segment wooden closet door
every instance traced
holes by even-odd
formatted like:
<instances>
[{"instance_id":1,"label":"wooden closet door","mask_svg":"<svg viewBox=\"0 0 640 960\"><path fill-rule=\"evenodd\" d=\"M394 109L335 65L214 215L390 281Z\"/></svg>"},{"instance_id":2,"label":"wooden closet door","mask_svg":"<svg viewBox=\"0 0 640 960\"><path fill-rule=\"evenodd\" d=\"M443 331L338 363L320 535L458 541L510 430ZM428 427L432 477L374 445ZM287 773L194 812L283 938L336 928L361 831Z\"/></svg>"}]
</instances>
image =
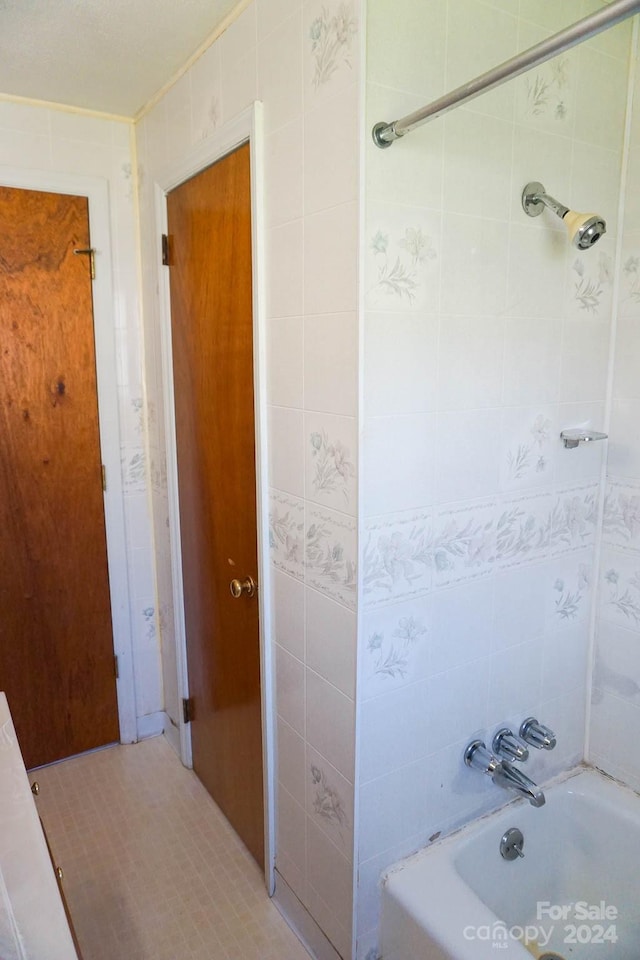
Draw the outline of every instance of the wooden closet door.
<instances>
[{"instance_id":1,"label":"wooden closet door","mask_svg":"<svg viewBox=\"0 0 640 960\"><path fill-rule=\"evenodd\" d=\"M171 306L180 514L189 688L193 704L192 739L194 769L256 859L264 863L264 827L258 602L256 595L231 596L230 580L257 579L257 548L253 350L250 158L247 144L172 191L168 196Z\"/></svg>"},{"instance_id":2,"label":"wooden closet door","mask_svg":"<svg viewBox=\"0 0 640 960\"><path fill-rule=\"evenodd\" d=\"M27 768L51 762L119 739L98 420L90 259L73 251L90 247L87 198L0 187L0 688L6 692Z\"/></svg>"}]
</instances>

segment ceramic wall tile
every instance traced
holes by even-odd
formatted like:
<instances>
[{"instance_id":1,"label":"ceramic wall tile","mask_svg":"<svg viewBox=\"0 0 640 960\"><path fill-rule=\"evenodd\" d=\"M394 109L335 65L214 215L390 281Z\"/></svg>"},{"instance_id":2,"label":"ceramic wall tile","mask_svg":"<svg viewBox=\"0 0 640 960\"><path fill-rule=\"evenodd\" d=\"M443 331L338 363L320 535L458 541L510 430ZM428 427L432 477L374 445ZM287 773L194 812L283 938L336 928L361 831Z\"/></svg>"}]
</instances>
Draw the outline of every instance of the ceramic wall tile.
<instances>
[{"instance_id":1,"label":"ceramic wall tile","mask_svg":"<svg viewBox=\"0 0 640 960\"><path fill-rule=\"evenodd\" d=\"M431 599L428 595L417 599L368 610L364 613L362 632L363 645L360 654L360 695L362 700L385 693L427 676L430 672L433 638Z\"/></svg>"},{"instance_id":2,"label":"ceramic wall tile","mask_svg":"<svg viewBox=\"0 0 640 960\"><path fill-rule=\"evenodd\" d=\"M354 701L312 670L306 669L306 741L330 761L333 766L349 781L354 780L354 739L352 734L354 722Z\"/></svg>"},{"instance_id":3,"label":"ceramic wall tile","mask_svg":"<svg viewBox=\"0 0 640 960\"><path fill-rule=\"evenodd\" d=\"M374 145L372 139L367 141L366 160L367 164L366 181L367 199L400 204L441 209L442 202L444 123L432 123L416 129L404 143L401 150L380 150ZM392 86L381 86L375 83L368 83L366 101L366 132L371 131L376 123L404 115L424 106L425 94L413 95L397 88L397 77L391 81ZM434 64L432 56L420 59L420 69L431 69ZM423 4L412 9L412 14L423 16L429 5Z\"/></svg>"},{"instance_id":4,"label":"ceramic wall tile","mask_svg":"<svg viewBox=\"0 0 640 960\"><path fill-rule=\"evenodd\" d=\"M516 17L507 12L491 8L477 0L461 0L449 7L447 27L447 60L446 79L447 89L453 89L498 64L514 56L518 50L518 26ZM512 120L514 100L513 84L505 84L496 90L474 101L470 106L476 111ZM483 37L483 43L478 43L478 36Z\"/></svg>"},{"instance_id":5,"label":"ceramic wall tile","mask_svg":"<svg viewBox=\"0 0 640 960\"><path fill-rule=\"evenodd\" d=\"M268 318L279 317L293 317L302 315L304 306L302 269L303 261L303 237L304 233L302 220L296 220L268 231L267 240L270 252L270 268L266 286L266 310Z\"/></svg>"},{"instance_id":6,"label":"ceramic wall tile","mask_svg":"<svg viewBox=\"0 0 640 960\"><path fill-rule=\"evenodd\" d=\"M499 465L501 442L501 415L499 409L485 410L470 410L439 413L437 422L438 450L437 456L436 501L441 502L472 499L497 493L499 486Z\"/></svg>"},{"instance_id":7,"label":"ceramic wall tile","mask_svg":"<svg viewBox=\"0 0 640 960\"><path fill-rule=\"evenodd\" d=\"M302 317L286 317L270 320L267 333L268 375L267 391L269 403L280 406L298 408L303 408L304 374L303 362L304 354L303 338L304 328Z\"/></svg>"},{"instance_id":8,"label":"ceramic wall tile","mask_svg":"<svg viewBox=\"0 0 640 960\"><path fill-rule=\"evenodd\" d=\"M444 145L446 160L444 171L443 205L448 212L505 220L509 219L511 204L510 191L504 189L511 176L513 130L513 122L475 113L465 107L448 114L444 122ZM470 165L473 169L473 176L469 175ZM478 183L482 183L482 189L477 189Z\"/></svg>"},{"instance_id":9,"label":"ceramic wall tile","mask_svg":"<svg viewBox=\"0 0 640 960\"><path fill-rule=\"evenodd\" d=\"M431 546L432 517L430 511L407 511L406 513L372 519L365 522L363 534L364 540L363 554L362 587L365 606L374 606L418 597L429 592L432 584L433 556Z\"/></svg>"},{"instance_id":10,"label":"ceramic wall tile","mask_svg":"<svg viewBox=\"0 0 640 960\"><path fill-rule=\"evenodd\" d=\"M615 547L617 551L640 553L640 480L634 481L621 481L610 478L607 483L604 506L603 523L603 541L608 546Z\"/></svg>"},{"instance_id":11,"label":"ceramic wall tile","mask_svg":"<svg viewBox=\"0 0 640 960\"><path fill-rule=\"evenodd\" d=\"M298 497L304 497L305 476L304 463L305 458L304 443L304 423L302 411L283 407L270 406L269 411L270 448L269 453L269 481L271 486Z\"/></svg>"},{"instance_id":12,"label":"ceramic wall tile","mask_svg":"<svg viewBox=\"0 0 640 960\"><path fill-rule=\"evenodd\" d=\"M430 672L440 673L490 654L494 635L494 584L492 578L438 591L433 595L433 627L429 645L430 651Z\"/></svg>"},{"instance_id":13,"label":"ceramic wall tile","mask_svg":"<svg viewBox=\"0 0 640 960\"><path fill-rule=\"evenodd\" d=\"M450 213L443 222L441 285L441 310L444 315L480 316L503 315L506 304L506 272L504 268L507 258L510 240L508 225L504 222Z\"/></svg>"},{"instance_id":14,"label":"ceramic wall tile","mask_svg":"<svg viewBox=\"0 0 640 960\"><path fill-rule=\"evenodd\" d=\"M440 410L487 408L498 406L502 398L505 345L505 321L497 317L445 317L441 317L438 359L438 405Z\"/></svg>"},{"instance_id":15,"label":"ceramic wall tile","mask_svg":"<svg viewBox=\"0 0 640 960\"><path fill-rule=\"evenodd\" d=\"M190 72L191 102L190 106L191 122L191 141L196 143L207 138L219 127L221 120L221 65L220 48L218 44L213 44L196 60Z\"/></svg>"},{"instance_id":16,"label":"ceramic wall tile","mask_svg":"<svg viewBox=\"0 0 640 960\"><path fill-rule=\"evenodd\" d=\"M506 491L524 489L548 485L553 479L559 441L555 407L548 405L534 407L512 407L504 409L502 421L503 441L503 455L500 466L501 490Z\"/></svg>"},{"instance_id":17,"label":"ceramic wall tile","mask_svg":"<svg viewBox=\"0 0 640 960\"><path fill-rule=\"evenodd\" d=\"M322 414L308 413L304 418L305 491L307 499L355 517L357 509L357 432L355 419Z\"/></svg>"},{"instance_id":18,"label":"ceramic wall tile","mask_svg":"<svg viewBox=\"0 0 640 960\"><path fill-rule=\"evenodd\" d=\"M628 629L637 630L640 626L640 559L633 554L617 552L608 548L603 551L601 567L601 578L599 602L599 614L601 619Z\"/></svg>"},{"instance_id":19,"label":"ceramic wall tile","mask_svg":"<svg viewBox=\"0 0 640 960\"><path fill-rule=\"evenodd\" d=\"M268 37L257 46L257 81L258 97L265 102L265 128L270 134L301 115L303 106L302 79L302 50L300 40L302 29L302 11L297 10L272 31Z\"/></svg>"},{"instance_id":20,"label":"ceramic wall tile","mask_svg":"<svg viewBox=\"0 0 640 960\"><path fill-rule=\"evenodd\" d=\"M300 581L304 579L305 530L304 523L304 501L277 491L272 491L270 495L269 542L272 563L279 569Z\"/></svg>"},{"instance_id":21,"label":"ceramic wall tile","mask_svg":"<svg viewBox=\"0 0 640 960\"><path fill-rule=\"evenodd\" d=\"M376 83L424 97L429 90L433 98L445 92L446 23L438 0L427 0L420 4L403 4L401 17L394 18L395 35L393 44L389 42L389 11L382 3L371 4L367 11L367 44L369 57L367 67L368 79ZM430 56L424 57L424 50L414 40L421 36L430 36Z\"/></svg>"},{"instance_id":22,"label":"ceramic wall tile","mask_svg":"<svg viewBox=\"0 0 640 960\"><path fill-rule=\"evenodd\" d=\"M560 371L560 355L559 344L563 324L558 320L539 317L534 320L521 318L507 321L504 366L503 402L509 405L518 405L553 402L558 399Z\"/></svg>"},{"instance_id":23,"label":"ceramic wall tile","mask_svg":"<svg viewBox=\"0 0 640 960\"><path fill-rule=\"evenodd\" d=\"M305 661L305 592L302 582L274 567L272 574L273 596L273 632L276 642L301 661Z\"/></svg>"},{"instance_id":24,"label":"ceramic wall tile","mask_svg":"<svg viewBox=\"0 0 640 960\"><path fill-rule=\"evenodd\" d=\"M285 721L280 716L277 721L278 765L277 775L278 782L303 809L305 805L305 740Z\"/></svg>"},{"instance_id":25,"label":"ceramic wall tile","mask_svg":"<svg viewBox=\"0 0 640 960\"><path fill-rule=\"evenodd\" d=\"M309 817L328 837L348 860L352 858L353 842L353 785L345 778L323 757L311 747L307 745L305 762L306 792L306 810Z\"/></svg>"},{"instance_id":26,"label":"ceramic wall tile","mask_svg":"<svg viewBox=\"0 0 640 960\"><path fill-rule=\"evenodd\" d=\"M277 710L282 719L301 736L305 736L305 688L304 665L280 646L276 644L275 651L275 662L277 701Z\"/></svg>"},{"instance_id":27,"label":"ceramic wall tile","mask_svg":"<svg viewBox=\"0 0 640 960\"><path fill-rule=\"evenodd\" d=\"M305 611L306 662L311 669L336 687L347 697L354 699L355 691L356 647L356 619L354 613L308 586L305 591L306 600Z\"/></svg>"},{"instance_id":28,"label":"ceramic wall tile","mask_svg":"<svg viewBox=\"0 0 640 960\"><path fill-rule=\"evenodd\" d=\"M491 574L496 558L496 500L485 500L467 504L447 505L439 509L434 517L433 536L429 546L434 572L434 583L438 588L479 579Z\"/></svg>"},{"instance_id":29,"label":"ceramic wall tile","mask_svg":"<svg viewBox=\"0 0 640 960\"><path fill-rule=\"evenodd\" d=\"M329 96L352 83L358 76L360 39L359 9L354 0L337 0L324 4L318 0L310 0L303 6L303 61L305 108L310 107L324 97Z\"/></svg>"},{"instance_id":30,"label":"ceramic wall tile","mask_svg":"<svg viewBox=\"0 0 640 960\"><path fill-rule=\"evenodd\" d=\"M409 415L370 418L364 422L364 491L363 516L371 516L397 510L414 509L432 505L435 497L434 482L435 478L436 414L413 414ZM394 476L393 485L389 484L389 473Z\"/></svg>"},{"instance_id":31,"label":"ceramic wall tile","mask_svg":"<svg viewBox=\"0 0 640 960\"><path fill-rule=\"evenodd\" d=\"M257 20L257 34L258 42L262 41L274 31L282 22L301 9L303 0L257 0L256 6Z\"/></svg>"},{"instance_id":32,"label":"ceramic wall tile","mask_svg":"<svg viewBox=\"0 0 640 960\"><path fill-rule=\"evenodd\" d=\"M302 118L298 117L265 138L265 190L266 222L268 226L276 226L300 218L303 214L303 125Z\"/></svg>"},{"instance_id":33,"label":"ceramic wall tile","mask_svg":"<svg viewBox=\"0 0 640 960\"><path fill-rule=\"evenodd\" d=\"M364 403L367 416L375 416L407 413L421 413L435 410L437 394L438 319L420 314L368 312L365 319L364 368Z\"/></svg>"},{"instance_id":34,"label":"ceramic wall tile","mask_svg":"<svg viewBox=\"0 0 640 960\"><path fill-rule=\"evenodd\" d=\"M356 309L357 250L358 246L356 208L355 203L345 203L305 218L304 245L304 269L305 313L309 316L319 314L333 314Z\"/></svg>"},{"instance_id":35,"label":"ceramic wall tile","mask_svg":"<svg viewBox=\"0 0 640 960\"><path fill-rule=\"evenodd\" d=\"M305 583L350 608L356 608L357 569L356 524L354 520L343 514L313 506L309 506L306 512L304 569Z\"/></svg>"},{"instance_id":36,"label":"ceramic wall tile","mask_svg":"<svg viewBox=\"0 0 640 960\"><path fill-rule=\"evenodd\" d=\"M369 206L366 231L367 236L365 305L370 309L389 311L420 311L424 313L435 313L438 305L441 253L440 239L441 219L437 211L387 204L377 204Z\"/></svg>"},{"instance_id":37,"label":"ceramic wall tile","mask_svg":"<svg viewBox=\"0 0 640 960\"><path fill-rule=\"evenodd\" d=\"M306 409L354 417L357 410L357 377L358 335L356 315L351 313L306 317L304 323L304 404Z\"/></svg>"},{"instance_id":38,"label":"ceramic wall tile","mask_svg":"<svg viewBox=\"0 0 640 960\"><path fill-rule=\"evenodd\" d=\"M352 84L334 96L324 98L305 114L304 135L304 204L306 213L314 213L355 199L358 194L359 159L357 138L358 126L358 88L356 84Z\"/></svg>"}]
</instances>

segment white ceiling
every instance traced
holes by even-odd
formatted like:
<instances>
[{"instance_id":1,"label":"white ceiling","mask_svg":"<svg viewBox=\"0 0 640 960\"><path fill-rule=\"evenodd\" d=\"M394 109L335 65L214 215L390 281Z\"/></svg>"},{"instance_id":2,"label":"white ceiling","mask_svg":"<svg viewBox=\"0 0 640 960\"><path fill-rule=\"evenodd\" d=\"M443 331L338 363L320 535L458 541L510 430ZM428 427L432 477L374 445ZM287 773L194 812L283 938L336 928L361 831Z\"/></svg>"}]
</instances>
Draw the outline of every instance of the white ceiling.
<instances>
[{"instance_id":1,"label":"white ceiling","mask_svg":"<svg viewBox=\"0 0 640 960\"><path fill-rule=\"evenodd\" d=\"M134 116L160 88L164 86L237 4L239 0L0 0L0 93L50 101L130 117Z\"/></svg>"}]
</instances>

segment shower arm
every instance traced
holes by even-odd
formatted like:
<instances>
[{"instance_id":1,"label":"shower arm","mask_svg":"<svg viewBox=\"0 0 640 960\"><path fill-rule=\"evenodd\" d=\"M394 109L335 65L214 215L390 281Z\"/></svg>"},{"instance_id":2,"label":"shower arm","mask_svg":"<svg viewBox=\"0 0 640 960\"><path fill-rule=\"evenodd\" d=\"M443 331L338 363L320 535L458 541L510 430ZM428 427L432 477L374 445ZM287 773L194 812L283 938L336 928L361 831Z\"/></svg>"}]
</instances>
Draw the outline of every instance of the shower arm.
<instances>
[{"instance_id":1,"label":"shower arm","mask_svg":"<svg viewBox=\"0 0 640 960\"><path fill-rule=\"evenodd\" d=\"M640 0L612 0L605 8L586 17L441 97L422 108L396 121L376 123L371 134L376 145L381 148L389 147L395 141L430 120L434 119L522 74L559 54L640 12Z\"/></svg>"},{"instance_id":2,"label":"shower arm","mask_svg":"<svg viewBox=\"0 0 640 960\"><path fill-rule=\"evenodd\" d=\"M553 197L541 189L531 193L527 193L523 202L527 211L532 208L535 211L537 204L541 203L546 207L551 210L562 220L569 211L569 208L558 201ZM541 187L540 183L535 185Z\"/></svg>"}]
</instances>

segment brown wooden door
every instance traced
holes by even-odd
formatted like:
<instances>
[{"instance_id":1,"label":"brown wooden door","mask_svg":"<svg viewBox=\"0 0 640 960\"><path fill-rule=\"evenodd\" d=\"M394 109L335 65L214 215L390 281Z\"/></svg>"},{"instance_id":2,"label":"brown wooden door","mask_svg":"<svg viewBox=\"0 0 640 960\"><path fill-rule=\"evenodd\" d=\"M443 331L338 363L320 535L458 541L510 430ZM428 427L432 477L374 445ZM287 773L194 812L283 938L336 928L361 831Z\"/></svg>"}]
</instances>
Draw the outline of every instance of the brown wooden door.
<instances>
[{"instance_id":1,"label":"brown wooden door","mask_svg":"<svg viewBox=\"0 0 640 960\"><path fill-rule=\"evenodd\" d=\"M87 198L0 187L0 688L6 692L26 766L33 767L115 741L119 738L98 425L91 278L88 258L72 252L90 247Z\"/></svg>"},{"instance_id":2,"label":"brown wooden door","mask_svg":"<svg viewBox=\"0 0 640 960\"><path fill-rule=\"evenodd\" d=\"M257 547L252 317L250 160L247 144L168 194L171 305L180 516L189 688L193 702L192 741L194 770L259 863L264 863L264 835L258 602L256 597L232 598L230 579L257 578Z\"/></svg>"}]
</instances>

